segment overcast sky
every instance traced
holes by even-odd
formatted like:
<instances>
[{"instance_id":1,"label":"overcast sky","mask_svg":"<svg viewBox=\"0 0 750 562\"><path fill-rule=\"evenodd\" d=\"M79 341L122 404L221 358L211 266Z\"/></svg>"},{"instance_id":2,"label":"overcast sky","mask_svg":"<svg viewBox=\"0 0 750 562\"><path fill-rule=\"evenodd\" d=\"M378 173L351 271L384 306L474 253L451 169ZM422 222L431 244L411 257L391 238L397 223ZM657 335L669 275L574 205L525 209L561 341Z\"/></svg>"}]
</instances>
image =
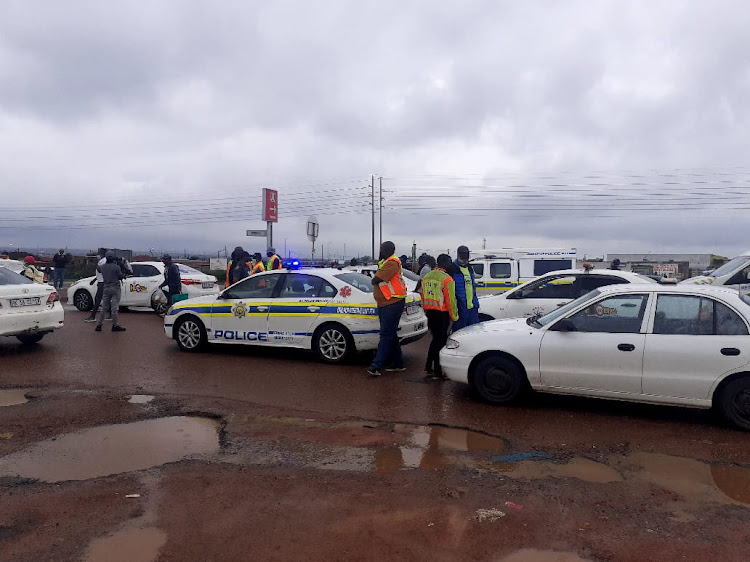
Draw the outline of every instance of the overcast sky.
<instances>
[{"instance_id":1,"label":"overcast sky","mask_svg":"<svg viewBox=\"0 0 750 562\"><path fill-rule=\"evenodd\" d=\"M750 4L746 1L405 1L167 1L151 2L3 0L0 9L0 248L54 246L211 251L240 244L256 252L265 242L245 237L245 229L265 227L260 220L261 187L279 189L280 220L275 229L275 247L306 255L305 220L312 213L320 220L319 248L350 256L370 252L369 183L371 174L384 177L383 237L396 241L398 253L409 253L412 242L434 254L461 244L479 247L528 246L577 247L580 253L686 251L736 254L749 248L750 189Z\"/></svg>"}]
</instances>

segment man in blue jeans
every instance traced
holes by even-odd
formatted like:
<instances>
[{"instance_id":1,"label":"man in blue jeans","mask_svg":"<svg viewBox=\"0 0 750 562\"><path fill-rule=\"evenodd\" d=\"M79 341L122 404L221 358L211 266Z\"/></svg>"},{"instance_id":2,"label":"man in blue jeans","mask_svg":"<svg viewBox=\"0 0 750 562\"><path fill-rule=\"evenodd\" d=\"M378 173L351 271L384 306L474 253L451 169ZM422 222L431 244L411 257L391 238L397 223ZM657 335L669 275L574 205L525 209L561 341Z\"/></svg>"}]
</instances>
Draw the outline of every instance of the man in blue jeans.
<instances>
[{"instance_id":1,"label":"man in blue jeans","mask_svg":"<svg viewBox=\"0 0 750 562\"><path fill-rule=\"evenodd\" d=\"M397 332L401 316L404 310L407 291L402 272L401 261L395 255L395 246L393 242L387 241L381 244L379 268L372 280L374 297L376 301L380 325L379 342L376 355L367 371L370 376L380 376L383 368L387 371L405 371L404 363Z\"/></svg>"},{"instance_id":2,"label":"man in blue jeans","mask_svg":"<svg viewBox=\"0 0 750 562\"><path fill-rule=\"evenodd\" d=\"M54 267L53 276L53 286L60 291L63 287L65 274L65 269L69 262L69 257L65 255L64 249L60 248L58 253L54 255L52 259Z\"/></svg>"}]
</instances>

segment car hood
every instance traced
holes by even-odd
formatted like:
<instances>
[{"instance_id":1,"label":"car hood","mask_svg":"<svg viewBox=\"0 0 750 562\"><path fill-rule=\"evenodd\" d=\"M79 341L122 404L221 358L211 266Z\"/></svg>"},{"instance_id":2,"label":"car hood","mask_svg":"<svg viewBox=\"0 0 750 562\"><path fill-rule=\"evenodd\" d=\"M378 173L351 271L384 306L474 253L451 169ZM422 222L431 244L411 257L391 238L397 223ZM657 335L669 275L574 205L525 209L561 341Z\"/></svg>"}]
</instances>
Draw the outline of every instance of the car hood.
<instances>
[{"instance_id":1,"label":"car hood","mask_svg":"<svg viewBox=\"0 0 750 562\"><path fill-rule=\"evenodd\" d=\"M96 278L94 277L96 276L91 276L89 277L80 279L80 280L74 282L71 286L76 286L82 284L89 283Z\"/></svg>"},{"instance_id":2,"label":"car hood","mask_svg":"<svg viewBox=\"0 0 750 562\"><path fill-rule=\"evenodd\" d=\"M681 282L687 284L712 284L716 278L711 276L700 275L702 276L698 276L692 277Z\"/></svg>"},{"instance_id":3,"label":"car hood","mask_svg":"<svg viewBox=\"0 0 750 562\"><path fill-rule=\"evenodd\" d=\"M183 304L187 305L188 307L196 305L205 304L212 304L217 303L221 304L223 302L230 304L234 301L227 299L221 299L217 298L217 294L213 294L211 295L201 296L184 300L179 302L174 305L174 309L178 309L183 308Z\"/></svg>"},{"instance_id":4,"label":"car hood","mask_svg":"<svg viewBox=\"0 0 750 562\"><path fill-rule=\"evenodd\" d=\"M479 333L488 332L526 332L531 329L527 323L525 318L512 318L508 319L495 320L482 322L459 330L452 335L457 336L462 336Z\"/></svg>"}]
</instances>

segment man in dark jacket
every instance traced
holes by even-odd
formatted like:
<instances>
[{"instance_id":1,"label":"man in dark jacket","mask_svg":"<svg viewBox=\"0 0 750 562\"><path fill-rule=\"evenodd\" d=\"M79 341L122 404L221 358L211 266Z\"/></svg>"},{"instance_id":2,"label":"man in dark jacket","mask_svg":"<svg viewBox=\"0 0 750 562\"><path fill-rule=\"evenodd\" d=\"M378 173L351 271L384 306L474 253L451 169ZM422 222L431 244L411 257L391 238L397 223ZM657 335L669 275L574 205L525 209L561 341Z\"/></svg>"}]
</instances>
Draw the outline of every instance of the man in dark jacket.
<instances>
[{"instance_id":1,"label":"man in dark jacket","mask_svg":"<svg viewBox=\"0 0 750 562\"><path fill-rule=\"evenodd\" d=\"M53 278L53 286L60 291L63 287L64 281L65 269L69 261L69 256L65 255L64 249L60 248L58 253L54 255L52 259L54 267Z\"/></svg>"},{"instance_id":2,"label":"man in dark jacket","mask_svg":"<svg viewBox=\"0 0 750 562\"><path fill-rule=\"evenodd\" d=\"M95 330L100 333L106 313L110 313L113 321L112 332L124 332L126 329L118 324L119 314L119 304L121 296L121 281L125 276L116 260L114 252L108 251L105 256L106 262L102 265L96 267L102 276L103 282L103 288L102 307Z\"/></svg>"},{"instance_id":3,"label":"man in dark jacket","mask_svg":"<svg viewBox=\"0 0 750 562\"><path fill-rule=\"evenodd\" d=\"M162 258L165 268L164 275L165 279L163 284L160 287L167 298L168 306L172 306L174 295L181 293L181 278L178 265L173 263L171 255L165 254Z\"/></svg>"}]
</instances>

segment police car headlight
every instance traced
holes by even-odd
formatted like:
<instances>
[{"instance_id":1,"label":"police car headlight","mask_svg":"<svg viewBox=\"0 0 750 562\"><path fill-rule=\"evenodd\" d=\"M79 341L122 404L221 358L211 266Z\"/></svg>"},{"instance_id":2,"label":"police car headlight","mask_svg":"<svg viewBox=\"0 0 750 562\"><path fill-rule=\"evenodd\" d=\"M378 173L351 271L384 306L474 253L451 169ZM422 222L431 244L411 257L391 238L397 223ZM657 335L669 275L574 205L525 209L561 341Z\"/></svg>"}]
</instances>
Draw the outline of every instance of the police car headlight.
<instances>
[{"instance_id":1,"label":"police car headlight","mask_svg":"<svg viewBox=\"0 0 750 562\"><path fill-rule=\"evenodd\" d=\"M446 341L445 348L448 349L456 349L460 347L459 341L452 338L448 338L447 343Z\"/></svg>"}]
</instances>

